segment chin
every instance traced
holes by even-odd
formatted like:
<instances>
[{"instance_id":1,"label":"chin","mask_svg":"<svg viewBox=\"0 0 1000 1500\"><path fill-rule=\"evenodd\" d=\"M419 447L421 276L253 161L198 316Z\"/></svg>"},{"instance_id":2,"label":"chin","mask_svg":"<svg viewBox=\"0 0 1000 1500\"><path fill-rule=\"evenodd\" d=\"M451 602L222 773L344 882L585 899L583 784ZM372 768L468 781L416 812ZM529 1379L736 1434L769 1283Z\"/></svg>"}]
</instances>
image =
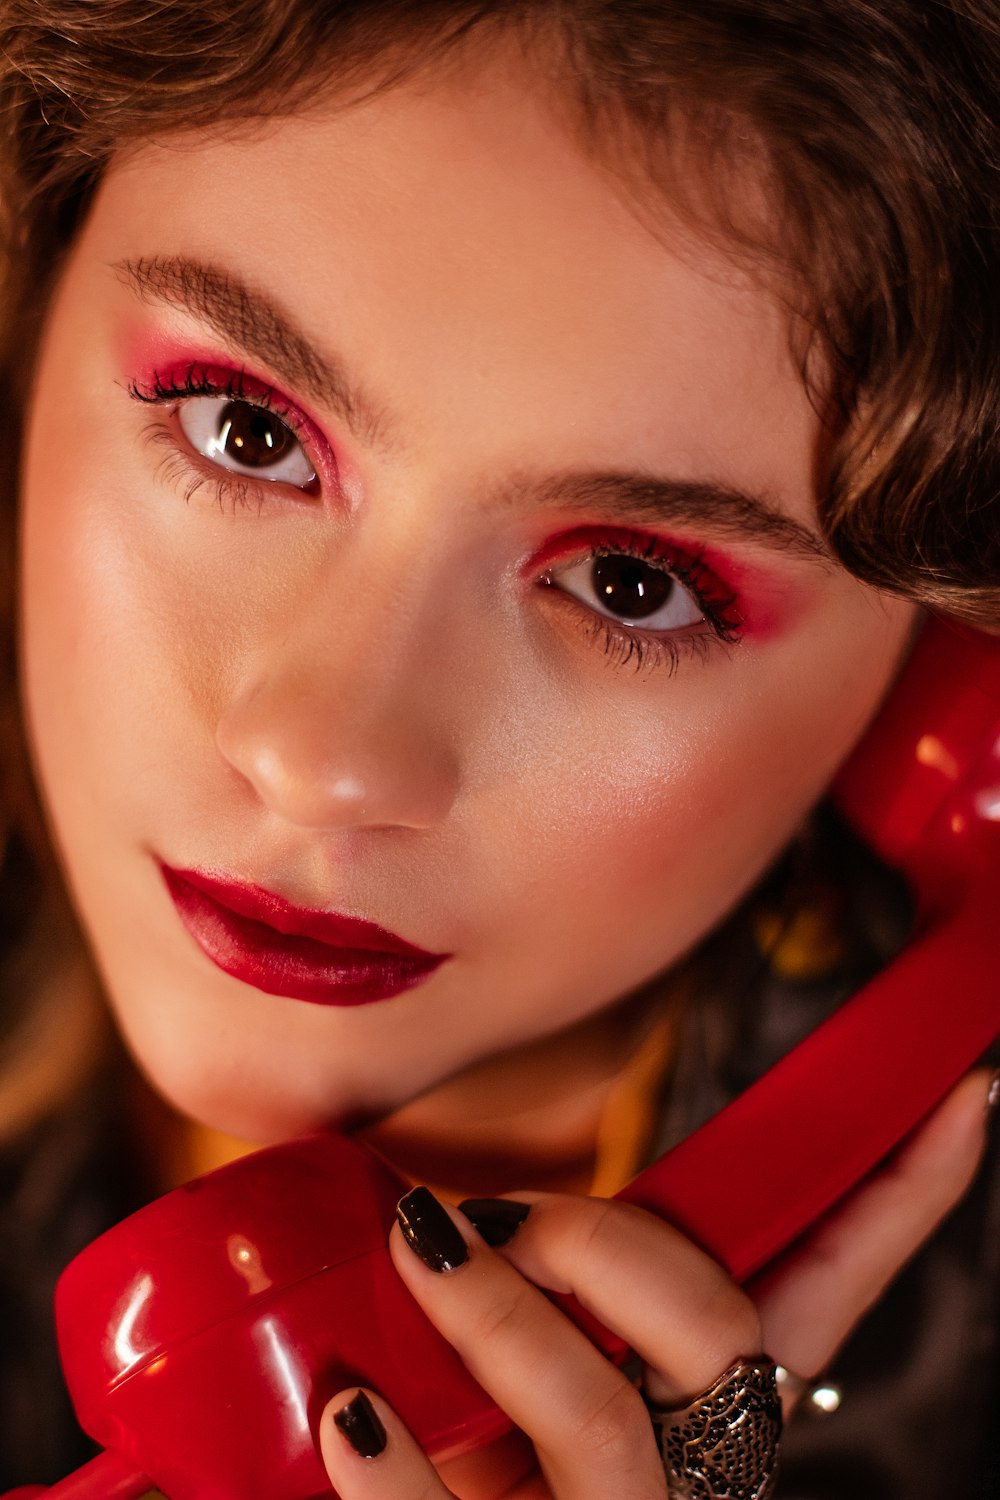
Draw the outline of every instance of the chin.
<instances>
[{"instance_id":1,"label":"chin","mask_svg":"<svg viewBox=\"0 0 1000 1500\"><path fill-rule=\"evenodd\" d=\"M231 1078L224 1087L207 1079L178 1078L144 1067L140 1057L139 1065L152 1089L178 1116L194 1125L228 1136L251 1147L272 1145L325 1128L348 1129L352 1113L348 1108L320 1110L308 1108L300 1099L292 1100L273 1093L263 1099L260 1091L249 1083L244 1089L233 1090Z\"/></svg>"}]
</instances>

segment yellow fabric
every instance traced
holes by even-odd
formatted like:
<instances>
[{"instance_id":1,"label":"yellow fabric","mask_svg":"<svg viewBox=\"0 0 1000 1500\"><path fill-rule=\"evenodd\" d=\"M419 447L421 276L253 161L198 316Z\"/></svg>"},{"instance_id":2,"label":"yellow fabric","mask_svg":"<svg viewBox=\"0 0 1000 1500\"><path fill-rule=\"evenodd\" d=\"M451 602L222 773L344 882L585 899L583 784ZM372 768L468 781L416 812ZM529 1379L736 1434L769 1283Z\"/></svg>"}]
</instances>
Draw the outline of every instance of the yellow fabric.
<instances>
[{"instance_id":1,"label":"yellow fabric","mask_svg":"<svg viewBox=\"0 0 1000 1500\"><path fill-rule=\"evenodd\" d=\"M841 952L838 933L831 929L822 911L803 911L785 927L778 917L765 914L759 917L755 925L757 939L762 949L768 952L774 971L782 977L793 981L820 978L833 968Z\"/></svg>"},{"instance_id":2,"label":"yellow fabric","mask_svg":"<svg viewBox=\"0 0 1000 1500\"><path fill-rule=\"evenodd\" d=\"M606 1104L598 1129L594 1170L590 1191L593 1196L610 1197L635 1175L645 1159L650 1134L656 1118L658 1103L670 1057L673 1028L670 1016L663 1016L619 1076Z\"/></svg>"},{"instance_id":3,"label":"yellow fabric","mask_svg":"<svg viewBox=\"0 0 1000 1500\"><path fill-rule=\"evenodd\" d=\"M192 1123L178 1133L173 1146L170 1165L171 1179L178 1183L185 1182L209 1172L253 1151L256 1147L231 1136Z\"/></svg>"}]
</instances>

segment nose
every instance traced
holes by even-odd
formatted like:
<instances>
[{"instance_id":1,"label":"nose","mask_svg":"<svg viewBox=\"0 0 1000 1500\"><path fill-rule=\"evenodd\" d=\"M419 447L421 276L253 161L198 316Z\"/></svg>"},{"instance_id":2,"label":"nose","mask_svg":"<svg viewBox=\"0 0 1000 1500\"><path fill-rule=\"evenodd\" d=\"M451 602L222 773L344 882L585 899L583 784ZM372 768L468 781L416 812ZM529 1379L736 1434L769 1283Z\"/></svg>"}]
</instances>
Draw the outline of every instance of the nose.
<instances>
[{"instance_id":1,"label":"nose","mask_svg":"<svg viewBox=\"0 0 1000 1500\"><path fill-rule=\"evenodd\" d=\"M324 622L300 620L294 630L273 632L281 642L257 653L232 694L217 725L216 744L224 759L251 785L262 803L283 820L301 827L330 830L355 826L427 828L444 821L458 791L459 769L454 727L449 725L447 667L441 683L441 653L414 628L409 639L381 640L377 649L359 639L364 633L356 619L347 640L327 618Z\"/></svg>"}]
</instances>

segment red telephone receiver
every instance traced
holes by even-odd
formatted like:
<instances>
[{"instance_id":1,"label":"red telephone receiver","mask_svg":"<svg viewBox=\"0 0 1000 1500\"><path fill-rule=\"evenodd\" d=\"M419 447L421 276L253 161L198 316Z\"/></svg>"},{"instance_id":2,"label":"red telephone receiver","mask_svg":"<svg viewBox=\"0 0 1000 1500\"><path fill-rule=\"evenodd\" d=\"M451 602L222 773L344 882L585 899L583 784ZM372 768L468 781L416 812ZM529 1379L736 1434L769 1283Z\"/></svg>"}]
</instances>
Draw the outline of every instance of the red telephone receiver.
<instances>
[{"instance_id":1,"label":"red telephone receiver","mask_svg":"<svg viewBox=\"0 0 1000 1500\"><path fill-rule=\"evenodd\" d=\"M107 1451L47 1491L26 1488L13 1494L129 1500L155 1487L177 1500L329 1500L331 1493L313 1440L319 1413L332 1393L356 1383L377 1387L437 1459L480 1446L510 1426L404 1290L384 1247L396 1201L409 1185L373 1153L345 1138L321 1135L253 1154L167 1195L100 1237L69 1265L57 1288L57 1321L66 1377L82 1425ZM836 781L836 796L849 821L882 858L905 873L918 904L917 935L896 961L725 1110L637 1178L620 1196L678 1224L743 1282L785 1248L854 1185L936 1104L1000 1033L1000 981L995 924L1000 920L1000 641L940 621L925 631L879 719ZM622 1344L578 1312L589 1335L614 1358L623 1356Z\"/></svg>"}]
</instances>

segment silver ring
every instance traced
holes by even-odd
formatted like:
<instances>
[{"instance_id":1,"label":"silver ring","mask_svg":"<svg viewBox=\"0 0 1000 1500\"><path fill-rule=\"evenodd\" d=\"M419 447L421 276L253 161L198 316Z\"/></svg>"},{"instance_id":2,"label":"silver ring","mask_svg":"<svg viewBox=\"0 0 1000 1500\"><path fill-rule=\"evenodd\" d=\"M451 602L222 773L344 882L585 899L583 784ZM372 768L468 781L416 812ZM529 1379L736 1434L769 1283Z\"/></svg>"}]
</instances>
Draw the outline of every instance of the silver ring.
<instances>
[{"instance_id":1,"label":"silver ring","mask_svg":"<svg viewBox=\"0 0 1000 1500\"><path fill-rule=\"evenodd\" d=\"M782 1420L781 1402L777 1387L775 1363L765 1356L737 1361L709 1389L683 1408L664 1408L647 1400L672 1500L770 1500L777 1481Z\"/></svg>"}]
</instances>

